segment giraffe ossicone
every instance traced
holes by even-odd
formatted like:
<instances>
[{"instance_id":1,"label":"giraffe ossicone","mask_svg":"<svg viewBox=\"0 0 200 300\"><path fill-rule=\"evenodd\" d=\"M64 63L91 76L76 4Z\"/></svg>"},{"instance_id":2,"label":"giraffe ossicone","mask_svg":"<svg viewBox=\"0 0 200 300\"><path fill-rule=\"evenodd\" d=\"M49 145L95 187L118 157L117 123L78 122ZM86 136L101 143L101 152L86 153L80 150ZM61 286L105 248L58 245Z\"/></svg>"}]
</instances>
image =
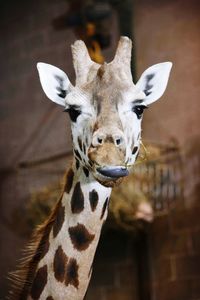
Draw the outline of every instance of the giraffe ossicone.
<instances>
[{"instance_id":1,"label":"giraffe ossicone","mask_svg":"<svg viewBox=\"0 0 200 300\"><path fill-rule=\"evenodd\" d=\"M147 69L135 85L132 80L130 65L132 42L128 37L121 37L118 46L115 56L112 62L99 65L91 60L86 47L83 41L76 41L72 47L73 60L76 76L76 83L74 87L64 72L56 67L48 64L37 63L41 84L45 93L50 100L64 107L64 111L68 112L71 120L72 139L74 155L72 167L67 173L65 186L61 197L49 218L36 232L34 241L27 253L28 257L22 265L14 279L17 279L16 286L12 299L50 300L80 300L84 298L91 276L92 264L103 224L107 216L111 187L120 182L123 177L128 175L129 166L134 164L139 150L141 137L141 123L144 109L161 97L166 88L172 64L168 62L157 64Z\"/></svg>"}]
</instances>

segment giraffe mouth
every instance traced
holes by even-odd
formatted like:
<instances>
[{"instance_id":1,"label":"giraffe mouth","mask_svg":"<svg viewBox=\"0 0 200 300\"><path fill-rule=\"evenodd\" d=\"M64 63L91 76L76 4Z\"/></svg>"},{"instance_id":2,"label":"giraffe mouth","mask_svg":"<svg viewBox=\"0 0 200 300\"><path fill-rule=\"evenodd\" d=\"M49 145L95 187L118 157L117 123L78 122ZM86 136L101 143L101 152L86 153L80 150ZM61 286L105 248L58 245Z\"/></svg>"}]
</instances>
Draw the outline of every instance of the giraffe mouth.
<instances>
[{"instance_id":1,"label":"giraffe mouth","mask_svg":"<svg viewBox=\"0 0 200 300\"><path fill-rule=\"evenodd\" d=\"M116 179L127 176L129 173L129 172L126 167L120 166L105 166L103 167L99 167L96 169L97 171L100 175L109 179L115 180Z\"/></svg>"}]
</instances>

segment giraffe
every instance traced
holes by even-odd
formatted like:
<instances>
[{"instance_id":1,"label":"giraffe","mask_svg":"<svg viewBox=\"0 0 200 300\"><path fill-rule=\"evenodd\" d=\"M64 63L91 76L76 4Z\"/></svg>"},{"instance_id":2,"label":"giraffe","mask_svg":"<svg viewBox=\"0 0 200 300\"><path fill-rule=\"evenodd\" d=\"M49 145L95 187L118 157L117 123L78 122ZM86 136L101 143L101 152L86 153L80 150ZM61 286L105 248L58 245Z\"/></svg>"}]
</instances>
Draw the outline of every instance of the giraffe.
<instances>
[{"instance_id":1,"label":"giraffe","mask_svg":"<svg viewBox=\"0 0 200 300\"><path fill-rule=\"evenodd\" d=\"M115 56L112 62L99 65L91 60L84 42L78 39L72 46L72 53L77 83L73 86L64 72L56 67L42 62L37 64L41 85L48 98L54 102L64 107L64 112L68 112L71 122L71 127L74 157L72 165L66 176L66 181L61 197L56 205L47 221L38 228L27 251L28 255L18 272L13 276L16 285L11 294L11 299L50 300L80 300L84 298L92 273L92 265L102 226L106 219L108 213L109 199L113 185L119 184L124 177L128 175L130 166L134 164L139 150L141 139L141 123L144 109L161 97L166 88L172 63L166 62L153 65L144 72L137 83L133 84L130 67L132 43L128 37L121 37L119 41Z\"/></svg>"}]
</instances>

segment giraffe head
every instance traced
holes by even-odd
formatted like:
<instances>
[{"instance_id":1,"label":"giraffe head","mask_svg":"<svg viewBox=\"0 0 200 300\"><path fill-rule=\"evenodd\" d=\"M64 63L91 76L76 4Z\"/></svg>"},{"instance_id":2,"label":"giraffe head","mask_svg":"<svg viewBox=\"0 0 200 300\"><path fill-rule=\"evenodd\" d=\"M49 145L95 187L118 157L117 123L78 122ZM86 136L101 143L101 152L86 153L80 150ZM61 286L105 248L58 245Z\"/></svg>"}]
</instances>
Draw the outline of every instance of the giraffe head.
<instances>
[{"instance_id":1,"label":"giraffe head","mask_svg":"<svg viewBox=\"0 0 200 300\"><path fill-rule=\"evenodd\" d=\"M138 82L135 85L132 80L130 65L132 43L130 39L126 37L121 37L117 49L115 56L112 62L100 65L92 61L89 56L87 49L83 41L77 40L72 47L73 60L76 76L76 82L75 87L71 84L66 74L61 70L51 65L42 63L37 64L42 87L48 98L60 105L64 106L64 111L68 112L71 120L71 124L74 152L75 157L84 167L88 169L99 182L106 186L112 186L122 178L128 174L128 166L134 164L136 158L140 147L141 131L141 123L144 109L161 97L166 88L172 63L168 62L160 63L152 66L143 73Z\"/></svg>"}]
</instances>

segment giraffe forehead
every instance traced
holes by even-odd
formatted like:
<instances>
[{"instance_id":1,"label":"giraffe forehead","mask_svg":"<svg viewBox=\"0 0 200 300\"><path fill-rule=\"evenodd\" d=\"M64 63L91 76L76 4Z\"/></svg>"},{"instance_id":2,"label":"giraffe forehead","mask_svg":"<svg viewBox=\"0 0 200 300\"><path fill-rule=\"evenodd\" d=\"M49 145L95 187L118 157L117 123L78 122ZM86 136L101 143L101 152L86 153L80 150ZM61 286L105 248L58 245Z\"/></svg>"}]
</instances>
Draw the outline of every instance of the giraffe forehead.
<instances>
[{"instance_id":1,"label":"giraffe forehead","mask_svg":"<svg viewBox=\"0 0 200 300\"><path fill-rule=\"evenodd\" d=\"M98 127L107 126L107 127L111 127L120 125L120 120L118 112L118 108L117 99L114 98L113 95L109 94L104 96L102 95L97 97L96 100L97 121Z\"/></svg>"},{"instance_id":2,"label":"giraffe forehead","mask_svg":"<svg viewBox=\"0 0 200 300\"><path fill-rule=\"evenodd\" d=\"M122 68L117 67L112 64L107 64L105 63L99 67L93 75L87 82L77 89L89 96L92 102L99 102L114 104L119 101L121 93L126 90L132 88L136 88L132 81L132 77L124 76L124 72Z\"/></svg>"},{"instance_id":3,"label":"giraffe forehead","mask_svg":"<svg viewBox=\"0 0 200 300\"><path fill-rule=\"evenodd\" d=\"M94 115L95 109L97 112L97 116L102 110L105 114L117 112L117 107L119 103L123 104L127 94L127 91L131 91L127 95L133 95L134 100L134 95L137 91L135 86L133 83L132 78L125 76L122 69L112 65L113 64L102 64L99 68L93 76L80 86L81 85L76 86L72 91L67 97L67 101L69 105L81 105L83 109L88 109L86 110Z\"/></svg>"},{"instance_id":4,"label":"giraffe forehead","mask_svg":"<svg viewBox=\"0 0 200 300\"><path fill-rule=\"evenodd\" d=\"M118 103L122 100L121 93L117 85L115 84L111 81L110 84L104 84L103 82L97 83L93 96L94 105L96 109L97 117L97 121L99 126L105 125L108 126L112 124L113 125L120 125L120 120L118 110Z\"/></svg>"},{"instance_id":5,"label":"giraffe forehead","mask_svg":"<svg viewBox=\"0 0 200 300\"><path fill-rule=\"evenodd\" d=\"M119 64L107 63L102 64L97 71L97 80L104 85L110 86L110 84L112 84L121 89L126 88L130 85L133 85L131 73L129 72L121 66Z\"/></svg>"},{"instance_id":6,"label":"giraffe forehead","mask_svg":"<svg viewBox=\"0 0 200 300\"><path fill-rule=\"evenodd\" d=\"M95 81L94 82L95 87L94 88L94 94L96 101L100 101L101 102L105 105L115 105L118 100L119 102L121 91L125 88L121 85L123 85L123 83L119 81L115 73L112 72L112 70L108 69L105 70L100 68L97 73L97 77Z\"/></svg>"},{"instance_id":7,"label":"giraffe forehead","mask_svg":"<svg viewBox=\"0 0 200 300\"><path fill-rule=\"evenodd\" d=\"M110 87L106 87L98 88L98 89L94 95L94 101L96 102L97 106L100 105L101 107L101 111L109 109L114 112L115 111L117 110L117 105L118 103L121 99L121 94L117 87L112 87L112 84Z\"/></svg>"},{"instance_id":8,"label":"giraffe forehead","mask_svg":"<svg viewBox=\"0 0 200 300\"><path fill-rule=\"evenodd\" d=\"M112 123L115 124L120 121L120 112L127 109L125 108L131 104L129 103L137 99L143 99L145 95L138 90L132 81L132 77L131 79L121 74L124 71L115 67L116 68L114 68L108 64L105 68L103 64L97 72L96 78L93 82L94 85L92 90L93 94L92 98L94 102L94 105L97 109L97 116L101 115L103 122L108 115L111 120L112 118Z\"/></svg>"}]
</instances>

